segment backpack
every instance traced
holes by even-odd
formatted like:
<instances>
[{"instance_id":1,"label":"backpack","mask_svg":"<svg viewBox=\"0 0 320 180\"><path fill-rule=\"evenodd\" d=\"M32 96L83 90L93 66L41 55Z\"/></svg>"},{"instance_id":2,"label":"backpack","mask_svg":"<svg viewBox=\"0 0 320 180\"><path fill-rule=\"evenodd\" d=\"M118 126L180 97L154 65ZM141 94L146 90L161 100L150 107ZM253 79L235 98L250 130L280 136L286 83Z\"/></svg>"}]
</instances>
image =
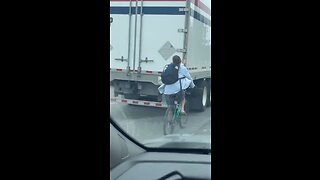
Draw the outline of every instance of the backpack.
<instances>
[{"instance_id":1,"label":"backpack","mask_svg":"<svg viewBox=\"0 0 320 180\"><path fill-rule=\"evenodd\" d=\"M163 84L168 85L173 84L178 81L179 78L178 77L179 66L175 66L172 62L171 64L165 66L165 67L161 75L161 82L162 80Z\"/></svg>"}]
</instances>

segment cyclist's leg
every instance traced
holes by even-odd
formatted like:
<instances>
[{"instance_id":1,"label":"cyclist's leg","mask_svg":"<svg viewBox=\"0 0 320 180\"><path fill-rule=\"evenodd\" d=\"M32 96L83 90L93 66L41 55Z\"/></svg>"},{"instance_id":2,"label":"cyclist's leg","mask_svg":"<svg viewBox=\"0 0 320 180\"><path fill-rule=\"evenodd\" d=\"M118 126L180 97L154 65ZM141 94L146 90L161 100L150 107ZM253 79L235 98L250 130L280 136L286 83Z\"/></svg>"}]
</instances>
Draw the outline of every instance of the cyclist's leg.
<instances>
[{"instance_id":1,"label":"cyclist's leg","mask_svg":"<svg viewBox=\"0 0 320 180\"><path fill-rule=\"evenodd\" d=\"M164 120L164 124L163 128L164 132L164 135L172 134L173 133L174 125L173 121L174 107L174 98L170 95L165 95L165 97L168 107L165 114Z\"/></svg>"},{"instance_id":2,"label":"cyclist's leg","mask_svg":"<svg viewBox=\"0 0 320 180\"><path fill-rule=\"evenodd\" d=\"M168 114L167 114L169 118L167 119L170 121L171 121L173 117L174 101L174 97L171 95L165 95L165 97L168 108L167 107Z\"/></svg>"},{"instance_id":3,"label":"cyclist's leg","mask_svg":"<svg viewBox=\"0 0 320 180\"><path fill-rule=\"evenodd\" d=\"M181 113L184 114L185 114L185 108L184 110L185 104L185 90L182 90L182 95L181 93L182 98L181 103Z\"/></svg>"}]
</instances>

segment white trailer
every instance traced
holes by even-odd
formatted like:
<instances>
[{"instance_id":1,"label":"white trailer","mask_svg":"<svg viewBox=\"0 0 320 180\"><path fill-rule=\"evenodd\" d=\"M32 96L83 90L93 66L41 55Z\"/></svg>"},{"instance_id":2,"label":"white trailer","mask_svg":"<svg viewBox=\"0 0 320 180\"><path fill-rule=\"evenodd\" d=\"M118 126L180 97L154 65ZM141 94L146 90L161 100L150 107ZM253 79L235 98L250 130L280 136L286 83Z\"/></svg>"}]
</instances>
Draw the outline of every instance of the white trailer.
<instances>
[{"instance_id":1,"label":"white trailer","mask_svg":"<svg viewBox=\"0 0 320 180\"><path fill-rule=\"evenodd\" d=\"M160 75L165 65L171 63L173 55L178 55L186 62L186 66L195 82L196 88L188 98L191 103L191 109L202 111L211 104L211 5L209 0L166 0L110 0L110 74L110 83L114 88L115 97L111 97L112 100L132 104L162 107L166 107L165 101L159 93L158 88L161 84L161 80ZM122 99L117 95L123 95Z\"/></svg>"}]
</instances>

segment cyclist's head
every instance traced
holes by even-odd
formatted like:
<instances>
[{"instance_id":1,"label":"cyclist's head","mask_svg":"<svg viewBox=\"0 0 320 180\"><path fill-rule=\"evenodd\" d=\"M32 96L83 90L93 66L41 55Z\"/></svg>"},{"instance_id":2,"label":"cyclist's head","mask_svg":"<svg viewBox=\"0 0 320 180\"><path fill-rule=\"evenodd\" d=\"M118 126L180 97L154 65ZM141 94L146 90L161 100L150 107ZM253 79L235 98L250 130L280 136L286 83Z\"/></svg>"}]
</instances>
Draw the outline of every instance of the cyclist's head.
<instances>
[{"instance_id":1,"label":"cyclist's head","mask_svg":"<svg viewBox=\"0 0 320 180\"><path fill-rule=\"evenodd\" d=\"M174 55L176 56L173 56L172 60L173 64L178 65L181 63L181 59L178 55Z\"/></svg>"}]
</instances>

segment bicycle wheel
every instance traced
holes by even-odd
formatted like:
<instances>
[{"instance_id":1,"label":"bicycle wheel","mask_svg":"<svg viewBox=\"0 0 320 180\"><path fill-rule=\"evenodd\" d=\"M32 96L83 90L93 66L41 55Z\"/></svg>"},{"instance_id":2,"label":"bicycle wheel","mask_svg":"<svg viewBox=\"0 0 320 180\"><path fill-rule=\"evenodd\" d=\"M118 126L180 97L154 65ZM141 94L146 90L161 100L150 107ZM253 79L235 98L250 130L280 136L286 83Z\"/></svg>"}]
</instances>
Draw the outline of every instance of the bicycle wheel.
<instances>
[{"instance_id":1,"label":"bicycle wheel","mask_svg":"<svg viewBox=\"0 0 320 180\"><path fill-rule=\"evenodd\" d=\"M173 110L172 108L168 108L166 111L164 118L164 124L163 128L164 132L164 135L172 134L174 129L173 114Z\"/></svg>"},{"instance_id":2,"label":"bicycle wheel","mask_svg":"<svg viewBox=\"0 0 320 180\"><path fill-rule=\"evenodd\" d=\"M189 108L190 110L189 105L189 104L187 100L186 100L184 109L186 113L186 115L184 115L180 114L179 121L180 128L185 128L188 120Z\"/></svg>"}]
</instances>

